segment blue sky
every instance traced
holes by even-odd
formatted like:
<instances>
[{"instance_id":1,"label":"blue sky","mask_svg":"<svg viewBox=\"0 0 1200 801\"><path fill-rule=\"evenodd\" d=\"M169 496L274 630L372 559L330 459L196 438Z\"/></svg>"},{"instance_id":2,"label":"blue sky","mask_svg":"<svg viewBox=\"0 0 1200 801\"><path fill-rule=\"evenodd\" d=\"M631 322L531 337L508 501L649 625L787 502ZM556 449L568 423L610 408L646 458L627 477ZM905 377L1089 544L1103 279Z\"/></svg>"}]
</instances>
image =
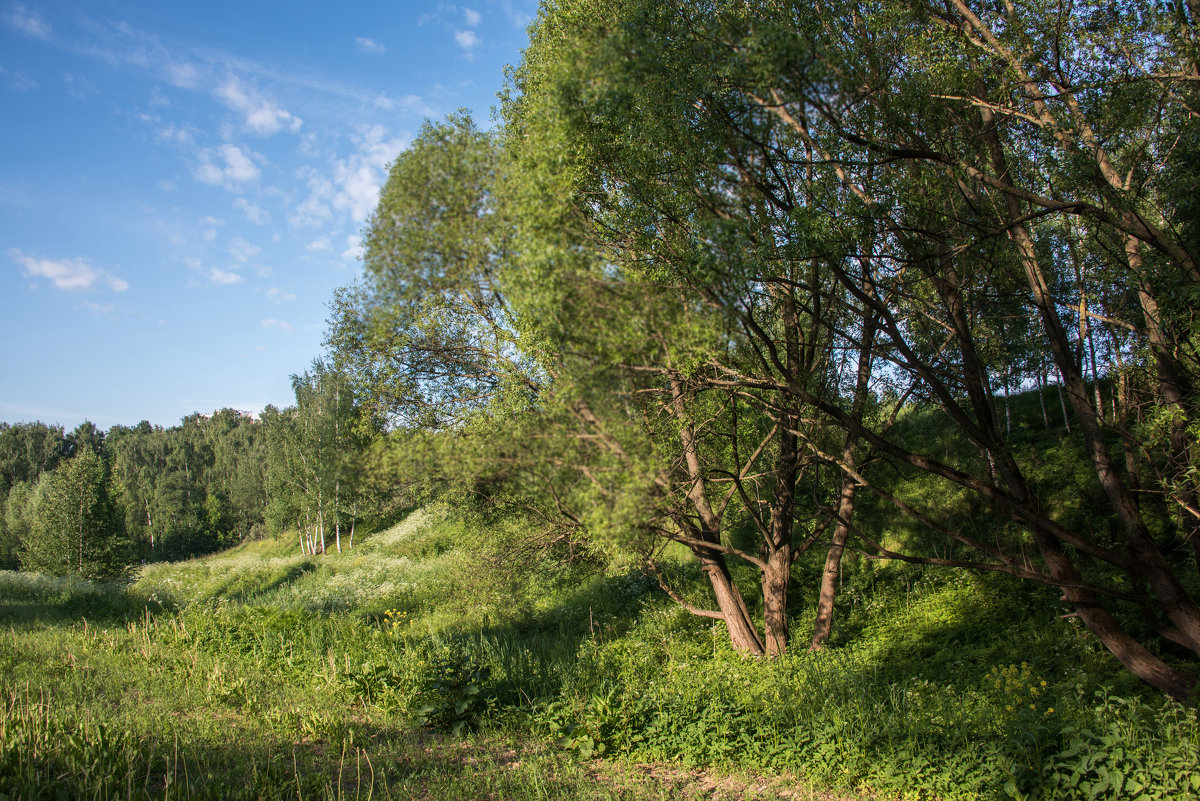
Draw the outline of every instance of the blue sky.
<instances>
[{"instance_id":1,"label":"blue sky","mask_svg":"<svg viewBox=\"0 0 1200 801\"><path fill-rule=\"evenodd\" d=\"M517 63L536 4L533 0L474 0L470 3L45 2L0 2L0 418L4 422L37 420L73 427L86 418L103 428L142 421L171 426L187 413L230 407L251 411L292 403L290 379L320 354L331 293L360 274L359 236L391 161L419 131L422 122L466 106L486 128L506 64Z\"/></svg>"}]
</instances>

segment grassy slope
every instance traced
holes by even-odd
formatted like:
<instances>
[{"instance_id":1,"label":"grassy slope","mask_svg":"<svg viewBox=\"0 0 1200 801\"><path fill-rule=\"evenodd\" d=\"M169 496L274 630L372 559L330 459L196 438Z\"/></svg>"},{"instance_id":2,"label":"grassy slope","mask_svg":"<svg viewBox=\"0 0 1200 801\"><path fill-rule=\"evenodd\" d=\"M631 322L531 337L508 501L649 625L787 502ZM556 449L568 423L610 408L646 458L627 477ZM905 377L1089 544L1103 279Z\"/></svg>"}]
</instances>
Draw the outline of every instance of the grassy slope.
<instances>
[{"instance_id":1,"label":"grassy slope","mask_svg":"<svg viewBox=\"0 0 1200 801\"><path fill-rule=\"evenodd\" d=\"M0 794L53 797L59 788L82 797L255 797L541 798L816 797L808 781L837 792L896 797L980 798L1197 797L1200 793L1200 729L1194 712L1161 701L1128 680L1046 593L1017 597L1001 578L954 577L897 566L849 565L835 644L825 653L757 663L731 654L720 628L680 612L637 574L596 577L506 569L473 550L473 525L425 510L341 555L302 557L291 542L257 542L203 560L147 567L130 591L0 572ZM799 636L812 611L802 596L795 609Z\"/></svg>"}]
</instances>

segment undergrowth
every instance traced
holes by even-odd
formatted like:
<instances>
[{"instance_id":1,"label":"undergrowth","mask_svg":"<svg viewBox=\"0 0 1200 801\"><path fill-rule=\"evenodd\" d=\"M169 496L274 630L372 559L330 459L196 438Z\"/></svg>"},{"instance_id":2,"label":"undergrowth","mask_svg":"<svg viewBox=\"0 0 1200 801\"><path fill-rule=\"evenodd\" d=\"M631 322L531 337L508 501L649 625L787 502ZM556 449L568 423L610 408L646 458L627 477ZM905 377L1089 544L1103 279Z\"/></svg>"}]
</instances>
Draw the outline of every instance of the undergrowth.
<instances>
[{"instance_id":1,"label":"undergrowth","mask_svg":"<svg viewBox=\"0 0 1200 801\"><path fill-rule=\"evenodd\" d=\"M1165 700L1128 679L1051 594L1013 593L1005 578L953 575L898 565L848 564L839 603L837 634L828 649L770 660L751 660L732 652L723 629L675 608L643 575L627 572L540 581L535 568L516 571L481 562L462 545L465 521L426 511L338 556L289 556L280 543L254 543L209 559L151 567L129 588L0 572L0 620L8 628L0 654L0 797L205 797L638 798L678 796L649 780L629 785L598 782L588 767L592 758L789 778L788 789L809 786L886 798L975 799L1200 798L1200 728L1195 709ZM813 610L802 602L793 609L796 642L801 643Z\"/></svg>"}]
</instances>

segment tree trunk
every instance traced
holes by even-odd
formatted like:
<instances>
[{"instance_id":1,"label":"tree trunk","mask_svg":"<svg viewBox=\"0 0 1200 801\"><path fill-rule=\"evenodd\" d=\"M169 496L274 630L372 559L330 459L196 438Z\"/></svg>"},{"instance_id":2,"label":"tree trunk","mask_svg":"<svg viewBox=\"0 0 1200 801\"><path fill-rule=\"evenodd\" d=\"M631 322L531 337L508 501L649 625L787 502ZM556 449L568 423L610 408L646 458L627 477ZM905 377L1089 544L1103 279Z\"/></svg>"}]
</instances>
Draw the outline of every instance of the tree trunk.
<instances>
[{"instance_id":1,"label":"tree trunk","mask_svg":"<svg viewBox=\"0 0 1200 801\"><path fill-rule=\"evenodd\" d=\"M727 628L732 647L739 652L759 656L765 654L765 647L757 631L743 597L730 575L725 559L722 555L698 555L716 596L717 604Z\"/></svg>"},{"instance_id":2,"label":"tree trunk","mask_svg":"<svg viewBox=\"0 0 1200 801\"><path fill-rule=\"evenodd\" d=\"M832 629L834 605L840 571L840 565L849 533L849 526L845 523L852 518L856 488L856 481L848 475L843 475L843 481L837 510L838 522L835 527L831 545L827 553L820 586L817 612L814 624L814 633L809 649L815 651L823 649L828 642Z\"/></svg>"},{"instance_id":3,"label":"tree trunk","mask_svg":"<svg viewBox=\"0 0 1200 801\"><path fill-rule=\"evenodd\" d=\"M818 604L810 650L822 650L831 635L835 600L840 574L840 568L853 517L857 481L848 471L843 471L837 510L838 519L826 558L819 591ZM875 336L878 324L875 314L868 305L863 307L863 332L859 347L855 392L851 409L852 418L857 424L861 424L870 386ZM857 470L856 452L858 440L857 434L849 432L843 454L843 464L853 470ZM864 292L874 298L873 289L868 281L864 281Z\"/></svg>"}]
</instances>

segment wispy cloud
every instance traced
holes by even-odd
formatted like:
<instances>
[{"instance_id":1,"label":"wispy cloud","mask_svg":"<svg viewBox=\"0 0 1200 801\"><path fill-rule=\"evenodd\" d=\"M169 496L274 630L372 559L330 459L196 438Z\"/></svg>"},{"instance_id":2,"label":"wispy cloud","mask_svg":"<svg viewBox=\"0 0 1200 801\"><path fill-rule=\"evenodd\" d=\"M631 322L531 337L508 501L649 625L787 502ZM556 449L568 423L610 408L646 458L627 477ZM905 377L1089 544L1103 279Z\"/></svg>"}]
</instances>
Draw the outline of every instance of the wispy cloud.
<instances>
[{"instance_id":1,"label":"wispy cloud","mask_svg":"<svg viewBox=\"0 0 1200 801\"><path fill-rule=\"evenodd\" d=\"M288 322L274 318L269 318L261 320L261 326L264 328L274 328L289 332L293 330L294 326Z\"/></svg>"},{"instance_id":2,"label":"wispy cloud","mask_svg":"<svg viewBox=\"0 0 1200 801\"><path fill-rule=\"evenodd\" d=\"M20 265L26 277L48 279L56 289L67 291L92 291L105 287L113 291L122 292L128 289L129 285L126 281L103 270L94 267L88 259L81 257L61 260L41 259L26 255L19 249L13 248L8 251L11 258Z\"/></svg>"},{"instance_id":3,"label":"wispy cloud","mask_svg":"<svg viewBox=\"0 0 1200 801\"><path fill-rule=\"evenodd\" d=\"M281 303L292 302L297 299L297 295L291 292L284 291L276 287L271 287L266 294L266 298L273 303Z\"/></svg>"},{"instance_id":4,"label":"wispy cloud","mask_svg":"<svg viewBox=\"0 0 1200 801\"><path fill-rule=\"evenodd\" d=\"M472 30L466 29L455 31L454 37L457 43L468 55L472 55L474 50L481 42L480 37Z\"/></svg>"},{"instance_id":5,"label":"wispy cloud","mask_svg":"<svg viewBox=\"0 0 1200 801\"><path fill-rule=\"evenodd\" d=\"M349 235L346 240L347 246L345 250L341 253L341 258L345 260L361 260L365 251L360 237L356 235Z\"/></svg>"},{"instance_id":6,"label":"wispy cloud","mask_svg":"<svg viewBox=\"0 0 1200 801\"><path fill-rule=\"evenodd\" d=\"M383 45L367 37L357 37L356 43L359 50L366 53L377 54L384 54L388 49Z\"/></svg>"},{"instance_id":7,"label":"wispy cloud","mask_svg":"<svg viewBox=\"0 0 1200 801\"><path fill-rule=\"evenodd\" d=\"M255 257L261 251L260 247L254 245L240 237L236 237L230 241L229 250L232 256L238 261L244 263Z\"/></svg>"},{"instance_id":8,"label":"wispy cloud","mask_svg":"<svg viewBox=\"0 0 1200 801\"><path fill-rule=\"evenodd\" d=\"M48 23L36 12L27 10L23 5L15 5L6 17L8 24L30 37L45 40L50 39L52 32L52 26Z\"/></svg>"},{"instance_id":9,"label":"wispy cloud","mask_svg":"<svg viewBox=\"0 0 1200 801\"><path fill-rule=\"evenodd\" d=\"M93 313L115 319L118 306L113 303L108 303L100 304L90 301L84 301L83 306Z\"/></svg>"},{"instance_id":10,"label":"wispy cloud","mask_svg":"<svg viewBox=\"0 0 1200 801\"><path fill-rule=\"evenodd\" d=\"M306 178L309 195L294 208L289 220L299 226L318 228L333 220L335 210L345 213L355 222L364 222L378 202L380 188L385 177L385 168L407 145L407 137L392 137L382 125L361 126L358 133L351 137L356 147L356 151L344 158L333 160L331 176L314 167L308 166L302 169L301 176Z\"/></svg>"},{"instance_id":11,"label":"wispy cloud","mask_svg":"<svg viewBox=\"0 0 1200 801\"><path fill-rule=\"evenodd\" d=\"M348 211L355 222L364 222L377 204L386 166L403 150L407 143L404 137L391 137L383 126L373 125L362 128L357 136L353 137L358 150L347 158L336 162L334 172L334 180L338 190L333 201L335 208Z\"/></svg>"},{"instance_id":12,"label":"wispy cloud","mask_svg":"<svg viewBox=\"0 0 1200 801\"><path fill-rule=\"evenodd\" d=\"M233 204L243 215L247 220L257 225L263 225L270 221L271 217L270 213L259 206L248 201L245 198L239 197L234 199Z\"/></svg>"},{"instance_id":13,"label":"wispy cloud","mask_svg":"<svg viewBox=\"0 0 1200 801\"><path fill-rule=\"evenodd\" d=\"M68 72L63 75L64 86L67 93L72 97L78 100L85 100L92 96L100 94L95 82L85 77Z\"/></svg>"},{"instance_id":14,"label":"wispy cloud","mask_svg":"<svg viewBox=\"0 0 1200 801\"><path fill-rule=\"evenodd\" d=\"M21 92L31 92L37 90L39 86L38 82L33 78L23 72L17 71L11 71L0 65L0 77L6 87L14 91Z\"/></svg>"},{"instance_id":15,"label":"wispy cloud","mask_svg":"<svg viewBox=\"0 0 1200 801\"><path fill-rule=\"evenodd\" d=\"M237 145L226 144L215 148L204 148L198 154L200 162L193 171L194 176L199 182L222 187L236 192L241 185L257 180L261 171L252 158L252 151L243 152Z\"/></svg>"},{"instance_id":16,"label":"wispy cloud","mask_svg":"<svg viewBox=\"0 0 1200 801\"><path fill-rule=\"evenodd\" d=\"M235 272L223 270L219 268L211 268L209 276L211 282L218 285L233 285L243 283L245 279L239 274Z\"/></svg>"},{"instance_id":17,"label":"wispy cloud","mask_svg":"<svg viewBox=\"0 0 1200 801\"><path fill-rule=\"evenodd\" d=\"M302 124L302 120L267 100L256 92L245 88L237 78L229 78L218 86L214 91L214 96L229 108L244 115L244 125L247 130L258 135L269 136L284 130L298 134Z\"/></svg>"}]
</instances>

